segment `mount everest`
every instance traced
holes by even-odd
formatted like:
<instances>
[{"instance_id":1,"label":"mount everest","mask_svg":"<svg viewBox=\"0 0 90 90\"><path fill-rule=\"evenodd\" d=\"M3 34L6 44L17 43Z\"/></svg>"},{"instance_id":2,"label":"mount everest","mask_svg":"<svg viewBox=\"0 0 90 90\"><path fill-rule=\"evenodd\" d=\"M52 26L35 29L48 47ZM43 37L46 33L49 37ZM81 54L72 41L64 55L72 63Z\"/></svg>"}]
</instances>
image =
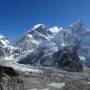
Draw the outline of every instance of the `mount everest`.
<instances>
[{"instance_id":1,"label":"mount everest","mask_svg":"<svg viewBox=\"0 0 90 90\"><path fill-rule=\"evenodd\" d=\"M82 69L82 65L80 61L80 60L83 61L86 66L88 66L90 65L89 61L90 55L90 32L84 25L82 21L78 21L74 23L67 28L65 29L61 27L52 27L50 28L45 25L41 24L38 24L36 25L31 29L23 35L15 40L10 42L10 41L5 38L6 37L1 34L0 37L0 56L1 60L10 60L15 61L19 64L28 64L36 66L43 66L47 67L52 66L59 68L61 68L65 70L72 71L81 71Z\"/></svg>"}]
</instances>

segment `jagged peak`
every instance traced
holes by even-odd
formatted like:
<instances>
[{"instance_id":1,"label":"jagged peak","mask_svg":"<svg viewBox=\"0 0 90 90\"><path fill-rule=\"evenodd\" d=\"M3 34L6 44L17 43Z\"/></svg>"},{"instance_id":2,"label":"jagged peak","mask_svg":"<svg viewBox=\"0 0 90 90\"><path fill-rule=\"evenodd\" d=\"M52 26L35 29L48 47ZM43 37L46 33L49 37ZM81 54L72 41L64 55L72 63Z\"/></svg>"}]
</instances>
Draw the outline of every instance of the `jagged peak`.
<instances>
[{"instance_id":1,"label":"jagged peak","mask_svg":"<svg viewBox=\"0 0 90 90\"><path fill-rule=\"evenodd\" d=\"M71 32L76 33L74 32L82 33L80 32L84 33L86 29L84 24L83 20L77 20L77 21L70 25L69 26L68 31Z\"/></svg>"},{"instance_id":2,"label":"jagged peak","mask_svg":"<svg viewBox=\"0 0 90 90\"><path fill-rule=\"evenodd\" d=\"M38 24L34 26L33 29L34 30L38 28L46 28L46 25L42 24Z\"/></svg>"}]
</instances>

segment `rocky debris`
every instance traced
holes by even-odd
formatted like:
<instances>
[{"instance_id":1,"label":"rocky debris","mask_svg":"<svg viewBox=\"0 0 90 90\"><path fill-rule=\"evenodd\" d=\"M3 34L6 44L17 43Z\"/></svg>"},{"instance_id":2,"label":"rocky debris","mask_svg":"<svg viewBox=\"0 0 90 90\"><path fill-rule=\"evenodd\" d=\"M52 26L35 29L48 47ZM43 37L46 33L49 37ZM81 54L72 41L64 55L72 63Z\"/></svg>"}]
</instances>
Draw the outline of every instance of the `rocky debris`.
<instances>
[{"instance_id":1,"label":"rocky debris","mask_svg":"<svg viewBox=\"0 0 90 90\"><path fill-rule=\"evenodd\" d=\"M48 69L42 69L44 73L40 74L36 74L30 73L25 75L24 73L24 75L22 74L21 78L24 82L24 86L25 90L34 90L32 89L41 90L47 89L50 90L89 90L90 87L86 80L82 80L78 77L81 77L83 76L83 73L81 73L81 74L76 72L76 73L69 72L65 72L62 70L61 72L57 72L55 73L52 69L52 71ZM79 74L79 76L77 75ZM76 76L77 78L75 78Z\"/></svg>"},{"instance_id":2,"label":"rocky debris","mask_svg":"<svg viewBox=\"0 0 90 90\"><path fill-rule=\"evenodd\" d=\"M0 90L24 90L23 82L24 81L19 78L19 73L12 68L10 67L0 66Z\"/></svg>"},{"instance_id":3,"label":"rocky debris","mask_svg":"<svg viewBox=\"0 0 90 90\"><path fill-rule=\"evenodd\" d=\"M44 67L39 68L44 72L42 73L37 73L39 74L32 72L34 73L29 72L31 73L27 72L29 73L26 72L16 71L13 69L12 69L9 67L0 66L0 70L1 72L0 74L3 73L1 77L0 78L0 90L89 90L90 88L90 83L87 82L90 82L90 80L84 79L85 78L88 76L89 79L90 75L89 73L90 73L89 69L86 70L82 72L69 72L59 69L58 70L53 67L51 68L44 68L46 67L42 68ZM7 70L9 71L7 74ZM86 71L87 73L85 76ZM37 68L39 69L38 66Z\"/></svg>"}]
</instances>

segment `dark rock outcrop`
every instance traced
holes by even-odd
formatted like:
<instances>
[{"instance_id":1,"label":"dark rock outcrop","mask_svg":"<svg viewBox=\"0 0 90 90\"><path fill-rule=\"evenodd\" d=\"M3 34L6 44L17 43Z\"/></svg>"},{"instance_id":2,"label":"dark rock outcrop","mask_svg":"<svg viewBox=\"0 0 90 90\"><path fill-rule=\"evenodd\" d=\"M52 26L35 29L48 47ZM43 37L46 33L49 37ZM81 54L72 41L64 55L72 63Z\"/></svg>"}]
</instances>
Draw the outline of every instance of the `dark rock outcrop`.
<instances>
[{"instance_id":1,"label":"dark rock outcrop","mask_svg":"<svg viewBox=\"0 0 90 90\"><path fill-rule=\"evenodd\" d=\"M15 71L12 67L0 66L0 90L25 90L23 81L20 77L20 72L19 71Z\"/></svg>"},{"instance_id":2,"label":"dark rock outcrop","mask_svg":"<svg viewBox=\"0 0 90 90\"><path fill-rule=\"evenodd\" d=\"M12 67L10 67L0 66L0 75L2 76L4 74L9 75L7 76L13 77L18 76L17 70L16 72Z\"/></svg>"},{"instance_id":3,"label":"dark rock outcrop","mask_svg":"<svg viewBox=\"0 0 90 90\"><path fill-rule=\"evenodd\" d=\"M83 66L82 63L81 63L79 58L76 53L68 48L64 48L63 51L59 51L53 54L57 55L57 62L56 60L57 64L57 67L60 68L61 68L67 71L78 72L79 72L83 70Z\"/></svg>"}]
</instances>

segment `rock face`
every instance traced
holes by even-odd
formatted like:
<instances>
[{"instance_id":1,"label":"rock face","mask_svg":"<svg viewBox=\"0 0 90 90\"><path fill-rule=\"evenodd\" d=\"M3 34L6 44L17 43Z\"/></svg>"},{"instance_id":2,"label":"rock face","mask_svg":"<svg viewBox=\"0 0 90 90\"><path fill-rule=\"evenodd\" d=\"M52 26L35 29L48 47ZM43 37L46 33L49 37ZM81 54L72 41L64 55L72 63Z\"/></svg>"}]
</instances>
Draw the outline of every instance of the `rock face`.
<instances>
[{"instance_id":1,"label":"rock face","mask_svg":"<svg viewBox=\"0 0 90 90\"><path fill-rule=\"evenodd\" d=\"M57 67L61 68L67 71L78 72L79 72L83 70L83 66L82 63L81 63L79 58L75 52L69 50L71 49L67 48L64 48L63 51L62 50L60 55L59 53L60 51L56 52L55 54L58 56L57 61Z\"/></svg>"}]
</instances>

